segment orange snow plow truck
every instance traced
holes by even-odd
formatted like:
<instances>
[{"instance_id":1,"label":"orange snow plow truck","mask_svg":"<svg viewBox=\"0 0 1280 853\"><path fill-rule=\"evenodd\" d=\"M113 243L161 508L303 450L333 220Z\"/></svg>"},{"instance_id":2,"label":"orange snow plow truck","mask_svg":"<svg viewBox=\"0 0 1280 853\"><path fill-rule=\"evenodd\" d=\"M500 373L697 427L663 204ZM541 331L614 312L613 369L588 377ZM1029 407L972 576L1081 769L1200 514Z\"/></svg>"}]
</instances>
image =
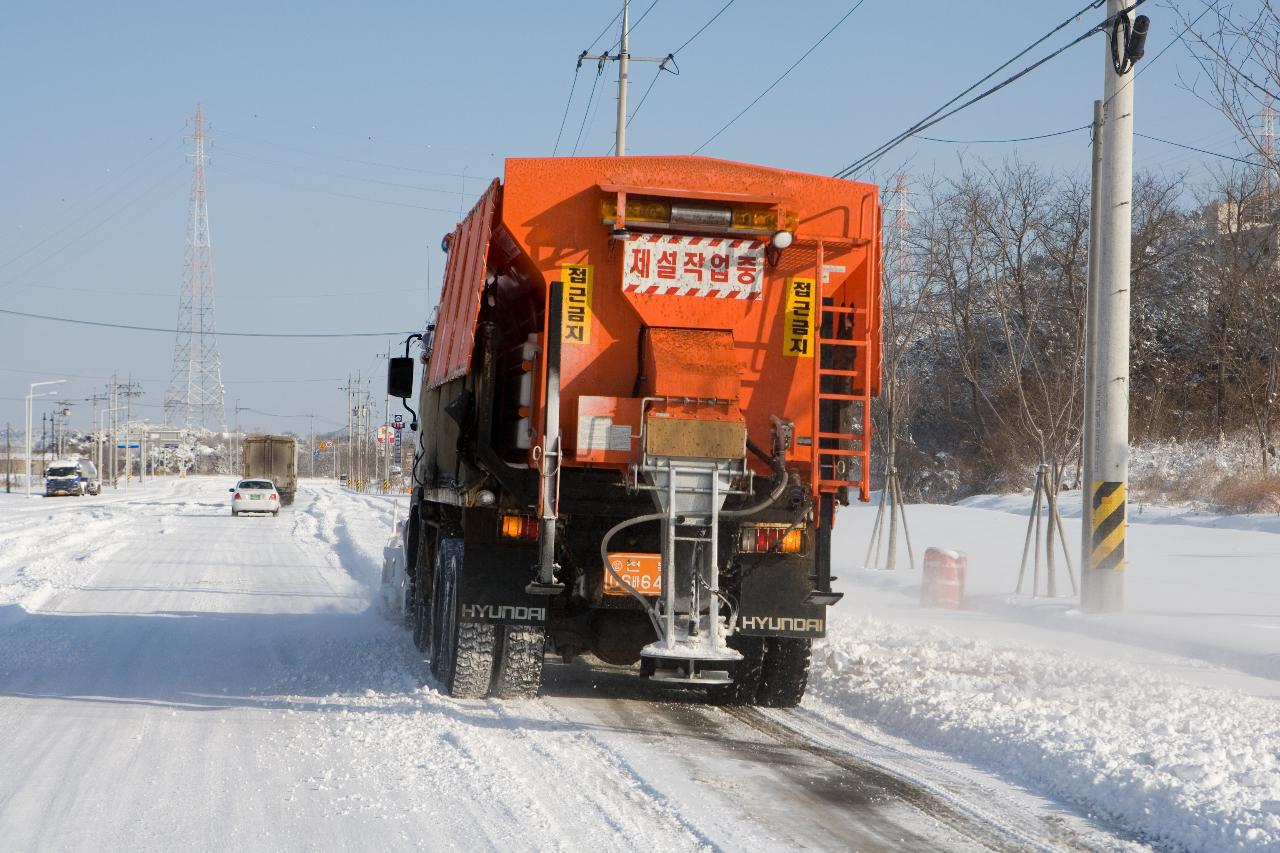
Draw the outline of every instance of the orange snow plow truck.
<instances>
[{"instance_id":1,"label":"orange snow plow truck","mask_svg":"<svg viewBox=\"0 0 1280 853\"><path fill-rule=\"evenodd\" d=\"M664 683L705 688L714 702L792 707L805 692L812 639L825 635L826 609L842 596L831 588L831 533L837 505L869 497L870 401L880 386L881 213L876 186L707 158L630 157L512 159L444 244L448 257L441 300L422 340L420 382L409 354L390 363L389 391L412 407L415 387L420 425L413 469L412 510L404 527L403 613L441 685L456 697L536 695L547 643L566 660L585 653Z\"/></svg>"}]
</instances>

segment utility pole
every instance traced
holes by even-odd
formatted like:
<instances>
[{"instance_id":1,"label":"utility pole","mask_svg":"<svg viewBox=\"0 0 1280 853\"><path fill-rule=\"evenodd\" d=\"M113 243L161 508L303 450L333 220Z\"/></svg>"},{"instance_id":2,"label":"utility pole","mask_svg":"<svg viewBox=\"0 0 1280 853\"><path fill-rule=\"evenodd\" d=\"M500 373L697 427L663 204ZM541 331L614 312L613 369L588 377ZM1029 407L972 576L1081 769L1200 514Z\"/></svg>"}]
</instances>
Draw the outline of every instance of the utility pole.
<instances>
[{"instance_id":1,"label":"utility pole","mask_svg":"<svg viewBox=\"0 0 1280 853\"><path fill-rule=\"evenodd\" d=\"M616 141L615 148L617 156L624 156L627 113L627 100L629 53L629 0L624 0L623 5L621 38L620 39L619 66L616 135Z\"/></svg>"},{"instance_id":2,"label":"utility pole","mask_svg":"<svg viewBox=\"0 0 1280 853\"><path fill-rule=\"evenodd\" d=\"M346 458L346 472L348 476L348 485L351 485L351 453L353 433L353 407L351 391L351 376L349 373L347 382L345 386L340 386L338 390L344 390L346 397L346 415L347 419L346 430L347 451ZM338 469L339 455L338 441L334 441L334 476L340 483L340 477Z\"/></svg>"},{"instance_id":3,"label":"utility pole","mask_svg":"<svg viewBox=\"0 0 1280 853\"><path fill-rule=\"evenodd\" d=\"M1093 361L1093 398L1086 401L1086 415L1091 419L1092 435L1084 439L1091 450L1084 517L1089 519L1091 538L1082 562L1082 607L1087 613L1116 612L1124 610L1127 511L1131 239L1132 217L1132 153L1135 64L1143 55L1148 22L1144 15L1134 18L1121 0L1108 0L1108 29L1105 52L1104 87L1099 245L1090 252L1099 251L1094 347L1086 356Z\"/></svg>"},{"instance_id":4,"label":"utility pole","mask_svg":"<svg viewBox=\"0 0 1280 853\"><path fill-rule=\"evenodd\" d=\"M5 489L6 493L11 493L11 472L12 466L10 424L7 421L6 426L5 471Z\"/></svg>"},{"instance_id":5,"label":"utility pole","mask_svg":"<svg viewBox=\"0 0 1280 853\"><path fill-rule=\"evenodd\" d=\"M132 459L130 433L134 427L132 419L132 399L142 395L141 385L133 382L130 374L124 387L124 393L126 400L126 413L124 434L125 454L125 483L127 491L131 477ZM138 444L141 451L141 440L139 439ZM141 464L141 452L138 458ZM139 479L141 483L141 470Z\"/></svg>"},{"instance_id":6,"label":"utility pole","mask_svg":"<svg viewBox=\"0 0 1280 853\"><path fill-rule=\"evenodd\" d=\"M579 68L584 61L591 60L602 64L607 61L615 61L619 63L617 116L615 150L617 156L624 156L626 144L627 100L629 65L630 61L657 62L663 67L674 58L671 54L663 57L634 57L629 54L629 0L623 0L622 25L618 54L610 55L607 50L600 55L593 56L584 51L579 55L578 62Z\"/></svg>"},{"instance_id":7,"label":"utility pole","mask_svg":"<svg viewBox=\"0 0 1280 853\"><path fill-rule=\"evenodd\" d=\"M1096 381L1096 339L1100 282L1101 246L1103 143L1105 120L1103 101L1097 99L1093 106L1091 165L1091 185L1084 353L1085 377L1081 463L1081 493L1083 506L1081 532L1082 598L1089 596L1094 581L1091 557L1093 533L1092 528L1093 460L1096 444L1094 410L1097 396Z\"/></svg>"},{"instance_id":8,"label":"utility pole","mask_svg":"<svg viewBox=\"0 0 1280 853\"><path fill-rule=\"evenodd\" d=\"M118 490L118 474L117 455L118 431L117 426L118 396L117 374L113 371L112 379L109 387L110 403L109 417L110 423L110 442L109 447L112 488Z\"/></svg>"},{"instance_id":9,"label":"utility pole","mask_svg":"<svg viewBox=\"0 0 1280 853\"><path fill-rule=\"evenodd\" d=\"M105 395L98 395L95 393L85 400L91 404L90 432L94 433L98 425L98 416L97 405L99 401L104 401L107 399ZM101 443L102 437L100 433L96 433L94 443L94 463L99 472L100 477L102 472Z\"/></svg>"}]
</instances>

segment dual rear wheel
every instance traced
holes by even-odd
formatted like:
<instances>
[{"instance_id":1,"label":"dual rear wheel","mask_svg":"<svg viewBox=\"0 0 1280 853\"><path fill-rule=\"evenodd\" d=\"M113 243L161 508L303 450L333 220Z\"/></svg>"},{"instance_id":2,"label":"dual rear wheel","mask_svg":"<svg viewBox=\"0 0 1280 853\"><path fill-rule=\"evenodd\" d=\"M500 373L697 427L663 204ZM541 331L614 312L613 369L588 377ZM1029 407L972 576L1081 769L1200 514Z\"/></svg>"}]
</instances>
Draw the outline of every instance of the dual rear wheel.
<instances>
[{"instance_id":1,"label":"dual rear wheel","mask_svg":"<svg viewBox=\"0 0 1280 853\"><path fill-rule=\"evenodd\" d=\"M443 539L432 550L432 559L419 561L417 572L419 577L414 584L412 617L415 646L429 659L432 675L443 691L456 698L532 698L540 689L546 634L544 626L498 624L461 622L458 598L459 583L464 570L464 549L460 540ZM420 547L432 548L432 537L424 537Z\"/></svg>"}]
</instances>

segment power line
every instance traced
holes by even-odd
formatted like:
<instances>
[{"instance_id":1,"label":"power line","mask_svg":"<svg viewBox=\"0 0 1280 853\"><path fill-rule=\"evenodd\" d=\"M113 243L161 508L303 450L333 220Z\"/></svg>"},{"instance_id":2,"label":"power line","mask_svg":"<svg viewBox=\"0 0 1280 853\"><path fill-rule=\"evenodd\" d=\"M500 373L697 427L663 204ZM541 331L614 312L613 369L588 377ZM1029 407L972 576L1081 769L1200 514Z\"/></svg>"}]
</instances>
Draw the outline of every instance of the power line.
<instances>
[{"instance_id":1,"label":"power line","mask_svg":"<svg viewBox=\"0 0 1280 853\"><path fill-rule=\"evenodd\" d=\"M288 300L301 300L343 298L350 298L386 295L398 295L421 292L413 288L398 289L316 293L299 294L295 293L241 295L220 293L217 297L219 304L227 301L248 300L260 301L273 299ZM119 290L66 287L44 284L16 285L14 290L31 289L38 289L58 292L79 293L101 296L128 296L154 298L172 296L170 292Z\"/></svg>"},{"instance_id":2,"label":"power line","mask_svg":"<svg viewBox=\"0 0 1280 853\"><path fill-rule=\"evenodd\" d=\"M128 209L170 182L185 169L180 165L142 191L119 206L106 216L82 231L60 246L27 266L3 282L0 286L8 286L28 275L33 271L59 256L83 239L108 223Z\"/></svg>"},{"instance_id":3,"label":"power line","mask_svg":"<svg viewBox=\"0 0 1280 853\"><path fill-rule=\"evenodd\" d=\"M582 63L582 56L586 55L588 51L584 50L575 66L574 76L571 83L569 94L557 135L552 156L556 156L562 138L563 132L572 103L577 80L580 74Z\"/></svg>"},{"instance_id":4,"label":"power line","mask_svg":"<svg viewBox=\"0 0 1280 853\"><path fill-rule=\"evenodd\" d=\"M227 173L270 184L274 184L282 187L338 197L353 200L358 200L378 204L449 214L456 214L455 210L425 206L322 189L280 180L237 169L232 169Z\"/></svg>"},{"instance_id":5,"label":"power line","mask_svg":"<svg viewBox=\"0 0 1280 853\"><path fill-rule=\"evenodd\" d=\"M223 137L227 136L238 137L248 143L262 145L309 156L335 160L379 168L383 168L414 173L457 178L468 180L484 180L481 176L459 173L426 169L359 158L355 158L286 145L254 137L234 131L219 130L218 134Z\"/></svg>"},{"instance_id":6,"label":"power line","mask_svg":"<svg viewBox=\"0 0 1280 853\"><path fill-rule=\"evenodd\" d=\"M312 413L290 414L280 414L267 412L253 408L240 406L240 411L246 411L255 413L264 416L278 418L305 418L320 417ZM331 423L337 423L333 421L328 421ZM328 419L321 418L323 421Z\"/></svg>"},{"instance_id":7,"label":"power line","mask_svg":"<svg viewBox=\"0 0 1280 853\"><path fill-rule=\"evenodd\" d=\"M942 138L920 135L916 138L928 141L950 144L966 145L971 144L991 144L1012 143L1041 140L1090 129L1092 125L1083 125L1053 132L1023 137L996 139L981 139L963 140Z\"/></svg>"},{"instance_id":8,"label":"power line","mask_svg":"<svg viewBox=\"0 0 1280 853\"><path fill-rule=\"evenodd\" d=\"M800 64L811 54L866 1L858 0L831 28L812 45L789 67L762 92L737 114L720 128L691 153L696 154L702 150L744 115L780 83Z\"/></svg>"},{"instance_id":9,"label":"power line","mask_svg":"<svg viewBox=\"0 0 1280 853\"><path fill-rule=\"evenodd\" d=\"M1071 24L1082 15L1102 5L1106 0L1092 0L1088 4L935 110L912 126L836 173L836 177L850 177L875 162L910 137L995 93L1066 50L1105 28L1106 22L1091 29L1068 44L966 102L947 111L954 104L1037 47ZM1145 1L1136 0L1131 9Z\"/></svg>"},{"instance_id":10,"label":"power line","mask_svg":"<svg viewBox=\"0 0 1280 853\"><path fill-rule=\"evenodd\" d=\"M653 89L658 79L666 70L666 63L664 60L657 68L653 77L644 92L639 102L626 121L626 126L629 126L631 122L639 112ZM677 70L673 73L679 76L678 65ZM672 60L674 53L667 58Z\"/></svg>"},{"instance_id":11,"label":"power line","mask_svg":"<svg viewBox=\"0 0 1280 853\"><path fill-rule=\"evenodd\" d=\"M220 155L262 164L282 167L329 177L391 187L456 196L466 196L462 191L423 186L335 172L283 161L275 160L232 150L223 147L218 150Z\"/></svg>"},{"instance_id":12,"label":"power line","mask_svg":"<svg viewBox=\"0 0 1280 853\"><path fill-rule=\"evenodd\" d=\"M736 0L729 0L718 11L678 48L672 52L672 56L677 55L696 39L720 17Z\"/></svg>"},{"instance_id":13,"label":"power line","mask_svg":"<svg viewBox=\"0 0 1280 853\"><path fill-rule=\"evenodd\" d=\"M224 380L224 384L302 384L309 383L342 381L343 377L332 377L330 378L286 378L266 379Z\"/></svg>"},{"instance_id":14,"label":"power line","mask_svg":"<svg viewBox=\"0 0 1280 853\"><path fill-rule=\"evenodd\" d=\"M619 11L612 17L610 21L592 41L585 52L589 52L594 48L601 38L605 36L623 14L623 10L619 8Z\"/></svg>"},{"instance_id":15,"label":"power line","mask_svg":"<svg viewBox=\"0 0 1280 853\"><path fill-rule=\"evenodd\" d=\"M636 21L629 26L628 33L632 33L643 21L661 0L654 0L639 17ZM621 34L618 40L614 44L613 49L619 49L621 46Z\"/></svg>"},{"instance_id":16,"label":"power line","mask_svg":"<svg viewBox=\"0 0 1280 853\"><path fill-rule=\"evenodd\" d=\"M1123 83L1112 96L1112 100L1126 88L1134 83L1136 79L1164 55L1175 43L1184 42L1184 35L1208 13L1216 8L1222 0L1213 0L1202 12L1178 33L1176 37L1167 44L1149 60L1134 72L1132 76ZM1104 107L1109 106L1111 98L1104 102Z\"/></svg>"},{"instance_id":17,"label":"power line","mask_svg":"<svg viewBox=\"0 0 1280 853\"><path fill-rule=\"evenodd\" d=\"M678 76L680 72L677 64L674 73L666 67L668 62L675 66L674 57L685 49L719 18L737 0L729 0L721 8L677 49L669 54L666 61L660 63L654 75L636 107L626 121L628 126L640 111L659 78L664 71Z\"/></svg>"},{"instance_id":18,"label":"power line","mask_svg":"<svg viewBox=\"0 0 1280 853\"><path fill-rule=\"evenodd\" d=\"M593 81L591 91L583 114L583 118L571 155L575 156L579 148L584 130L585 130L588 118L591 114L591 107L598 84L604 69L604 60L598 62L597 73Z\"/></svg>"},{"instance_id":19,"label":"power line","mask_svg":"<svg viewBox=\"0 0 1280 853\"><path fill-rule=\"evenodd\" d=\"M1025 137L986 139L973 139L967 140L940 138L920 135L915 138L940 143L961 145L976 144L992 144L1013 143L1040 140L1091 129L1091 125L1083 125L1053 132ZM1256 162L1147 134L1135 132L1135 136L1183 149L1248 165L1257 166Z\"/></svg>"},{"instance_id":20,"label":"power line","mask_svg":"<svg viewBox=\"0 0 1280 853\"><path fill-rule=\"evenodd\" d=\"M1158 137L1146 134L1135 132L1134 135L1146 139L1158 142L1179 148L1252 166L1260 165L1256 162L1219 153Z\"/></svg>"},{"instance_id":21,"label":"power line","mask_svg":"<svg viewBox=\"0 0 1280 853\"><path fill-rule=\"evenodd\" d=\"M50 233L43 239L33 244L23 251L0 264L0 270L39 248L84 219L134 184L135 179L131 179L94 204L78 216ZM131 162L105 181L85 195L81 201L86 202L119 178L150 158L167 146L172 145L173 140L165 139L158 145L150 149L140 157ZM56 214L32 230L38 232L59 219ZM72 210L79 204L73 201L71 206Z\"/></svg>"},{"instance_id":22,"label":"power line","mask_svg":"<svg viewBox=\"0 0 1280 853\"><path fill-rule=\"evenodd\" d=\"M310 333L244 332L236 332L220 331L215 334L221 337L284 338L294 339L309 338L353 338L402 336L408 333L401 330L382 332ZM0 314L49 321L126 330L154 332L177 334L176 329L86 320L32 313L0 308Z\"/></svg>"},{"instance_id":23,"label":"power line","mask_svg":"<svg viewBox=\"0 0 1280 853\"><path fill-rule=\"evenodd\" d=\"M577 80L582 66L582 61L615 24L624 13L621 8L605 27L592 41L588 47L579 55L565 108L553 151L553 157L557 154L568 115L570 111ZM575 154L582 135L581 128L574 150ZM594 94L595 84L598 80L593 82L592 97ZM597 76L604 69L602 64ZM588 113L590 106L590 96L588 106ZM584 113L584 125L586 118Z\"/></svg>"}]
</instances>

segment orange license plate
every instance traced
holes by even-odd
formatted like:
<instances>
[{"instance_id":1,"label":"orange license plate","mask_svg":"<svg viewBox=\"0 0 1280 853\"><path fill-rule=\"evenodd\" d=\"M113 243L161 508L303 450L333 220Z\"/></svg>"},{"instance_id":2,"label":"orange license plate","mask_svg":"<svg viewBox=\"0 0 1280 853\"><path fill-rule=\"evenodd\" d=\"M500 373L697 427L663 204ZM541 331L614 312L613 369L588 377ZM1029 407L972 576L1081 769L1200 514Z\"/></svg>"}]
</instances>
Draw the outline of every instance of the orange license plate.
<instances>
[{"instance_id":1,"label":"orange license plate","mask_svg":"<svg viewBox=\"0 0 1280 853\"><path fill-rule=\"evenodd\" d=\"M632 587L642 594L656 596L661 593L661 559L659 554L643 553L609 553L610 566ZM628 595L629 593L615 578L611 572L605 571L603 592L607 595Z\"/></svg>"}]
</instances>

